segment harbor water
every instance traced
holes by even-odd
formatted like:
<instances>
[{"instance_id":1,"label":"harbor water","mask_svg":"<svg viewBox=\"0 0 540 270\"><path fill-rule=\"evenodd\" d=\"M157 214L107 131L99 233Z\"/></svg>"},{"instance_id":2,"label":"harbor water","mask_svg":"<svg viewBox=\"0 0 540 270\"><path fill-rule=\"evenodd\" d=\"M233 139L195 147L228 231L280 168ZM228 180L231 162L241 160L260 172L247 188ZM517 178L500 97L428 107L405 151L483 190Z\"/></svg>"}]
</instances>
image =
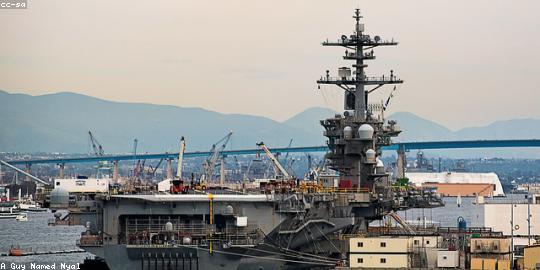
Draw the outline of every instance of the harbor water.
<instances>
[{"instance_id":1,"label":"harbor water","mask_svg":"<svg viewBox=\"0 0 540 270\"><path fill-rule=\"evenodd\" d=\"M48 212L28 212L28 221L22 222L11 219L0 220L0 254L4 254L9 253L11 246L18 246L25 252L55 252L78 249L76 242L84 228L83 226L48 226L48 220L53 219L53 214ZM10 256L0 256L0 262L6 265L6 269L10 269L11 265L18 266L25 265L26 269L30 269L30 263L41 265L51 265L56 264L56 269L61 269L62 262L66 266L75 266L83 261L86 257L93 257L90 253L81 253L57 254L34 255L16 257Z\"/></svg>"}]
</instances>

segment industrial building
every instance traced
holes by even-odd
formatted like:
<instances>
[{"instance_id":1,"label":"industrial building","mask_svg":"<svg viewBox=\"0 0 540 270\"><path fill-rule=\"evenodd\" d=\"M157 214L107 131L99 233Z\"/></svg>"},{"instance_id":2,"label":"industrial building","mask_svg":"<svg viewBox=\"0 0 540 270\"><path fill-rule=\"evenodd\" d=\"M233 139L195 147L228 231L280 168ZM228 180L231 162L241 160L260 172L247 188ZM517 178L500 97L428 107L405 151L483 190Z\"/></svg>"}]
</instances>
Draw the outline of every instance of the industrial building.
<instances>
[{"instance_id":1,"label":"industrial building","mask_svg":"<svg viewBox=\"0 0 540 270\"><path fill-rule=\"evenodd\" d=\"M411 251L410 246L410 237L375 237L371 238L350 238L350 268L409 268L410 264L409 255Z\"/></svg>"},{"instance_id":2,"label":"industrial building","mask_svg":"<svg viewBox=\"0 0 540 270\"><path fill-rule=\"evenodd\" d=\"M470 251L471 255L470 268L472 270L503 270L511 268L511 238L502 236L503 237L476 238L472 238L470 242Z\"/></svg>"},{"instance_id":3,"label":"industrial building","mask_svg":"<svg viewBox=\"0 0 540 270\"><path fill-rule=\"evenodd\" d=\"M107 178L92 178L80 177L75 179L71 178L63 179L54 179L54 188L60 188L65 190L71 193L107 193L109 190L109 184L111 179Z\"/></svg>"},{"instance_id":4,"label":"industrial building","mask_svg":"<svg viewBox=\"0 0 540 270\"><path fill-rule=\"evenodd\" d=\"M427 185L432 186L436 186L442 190L439 192L449 196L473 196L477 195L488 196L505 196L499 177L494 173L480 173L458 172L407 172L406 176L409 180L409 182L417 186L422 186Z\"/></svg>"},{"instance_id":5,"label":"industrial building","mask_svg":"<svg viewBox=\"0 0 540 270\"><path fill-rule=\"evenodd\" d=\"M478 195L479 196L490 197L494 196L495 185L487 183L425 183L421 186L428 188L431 188L435 189L437 193L443 196L448 197L460 196L469 197Z\"/></svg>"},{"instance_id":6,"label":"industrial building","mask_svg":"<svg viewBox=\"0 0 540 270\"><path fill-rule=\"evenodd\" d=\"M540 269L540 245L531 245L533 246L528 246L524 248L523 267L524 270L535 270Z\"/></svg>"},{"instance_id":7,"label":"industrial building","mask_svg":"<svg viewBox=\"0 0 540 270\"><path fill-rule=\"evenodd\" d=\"M442 237L435 235L416 235L412 236L391 236L363 237L351 238L349 241L350 245L349 256L351 269L366 268L373 269L392 268L396 269L401 268L435 268L440 266L454 268L459 267L459 253L456 251L449 251L440 247L442 243Z\"/></svg>"},{"instance_id":8,"label":"industrial building","mask_svg":"<svg viewBox=\"0 0 540 270\"><path fill-rule=\"evenodd\" d=\"M483 205L484 221L483 227L491 227L494 231L500 231L505 235L510 235L519 236L527 238L529 234L529 222L527 218L530 212L530 234L533 236L540 235L540 215L534 213L540 213L540 204L522 202L515 202L507 201L509 202L501 203L487 202ZM512 227L511 221L514 223Z\"/></svg>"}]
</instances>

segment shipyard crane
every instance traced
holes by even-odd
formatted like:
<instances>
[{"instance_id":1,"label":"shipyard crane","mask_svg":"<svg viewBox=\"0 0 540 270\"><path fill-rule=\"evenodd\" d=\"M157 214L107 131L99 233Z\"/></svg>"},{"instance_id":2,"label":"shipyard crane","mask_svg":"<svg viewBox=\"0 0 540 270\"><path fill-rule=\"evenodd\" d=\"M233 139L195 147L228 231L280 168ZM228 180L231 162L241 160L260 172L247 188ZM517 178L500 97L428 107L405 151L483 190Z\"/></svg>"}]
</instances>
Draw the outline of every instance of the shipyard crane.
<instances>
[{"instance_id":1,"label":"shipyard crane","mask_svg":"<svg viewBox=\"0 0 540 270\"><path fill-rule=\"evenodd\" d=\"M264 142L262 142L255 144L258 146L263 150L272 163L275 169L282 174L283 177L287 179L290 178L290 175L280 163L277 159L270 151L266 145L265 146Z\"/></svg>"},{"instance_id":2,"label":"shipyard crane","mask_svg":"<svg viewBox=\"0 0 540 270\"><path fill-rule=\"evenodd\" d=\"M181 179L182 177L183 159L183 156L185 151L186 145L184 137L182 135L180 142L180 148L179 152L177 169L177 173L176 175L178 179Z\"/></svg>"},{"instance_id":3,"label":"shipyard crane","mask_svg":"<svg viewBox=\"0 0 540 270\"><path fill-rule=\"evenodd\" d=\"M287 164L289 163L288 159L289 155L289 152L286 152L284 159L284 163ZM287 147L285 148L287 149L291 148L293 142L293 138L291 138ZM278 160L279 162L279 157L276 157Z\"/></svg>"},{"instance_id":4,"label":"shipyard crane","mask_svg":"<svg viewBox=\"0 0 540 270\"><path fill-rule=\"evenodd\" d=\"M221 156L222 151L225 149L227 144L232 136L233 132L231 131L224 137L214 144L209 152L211 153L207 158L203 164L203 173L200 181L202 185L208 181L212 181L212 179L217 162Z\"/></svg>"},{"instance_id":5,"label":"shipyard crane","mask_svg":"<svg viewBox=\"0 0 540 270\"><path fill-rule=\"evenodd\" d=\"M133 151L134 165L135 165L137 154L138 139L136 137L133 142Z\"/></svg>"},{"instance_id":6,"label":"shipyard crane","mask_svg":"<svg viewBox=\"0 0 540 270\"><path fill-rule=\"evenodd\" d=\"M182 136L180 140L180 147L178 157L176 179L169 179L170 183L170 193L175 194L186 193L186 188L188 187L184 186L184 182L182 178L183 158L186 146L185 140L183 136Z\"/></svg>"},{"instance_id":7,"label":"shipyard crane","mask_svg":"<svg viewBox=\"0 0 540 270\"><path fill-rule=\"evenodd\" d=\"M89 129L88 133L89 137L89 140L95 156L101 157L104 156L104 151L102 146ZM112 169L110 165L107 161L98 161L97 167L97 174L100 175L102 170L103 171L109 171Z\"/></svg>"},{"instance_id":8,"label":"shipyard crane","mask_svg":"<svg viewBox=\"0 0 540 270\"><path fill-rule=\"evenodd\" d=\"M88 131L90 143L94 152L95 155L98 156L102 156L104 155L104 151L102 146L95 137L92 133L91 131Z\"/></svg>"},{"instance_id":9,"label":"shipyard crane","mask_svg":"<svg viewBox=\"0 0 540 270\"><path fill-rule=\"evenodd\" d=\"M151 168L153 167L150 165L151 171L151 175L154 176L155 176L156 171L158 170L160 166L164 159L162 158L161 158L155 167Z\"/></svg>"}]
</instances>

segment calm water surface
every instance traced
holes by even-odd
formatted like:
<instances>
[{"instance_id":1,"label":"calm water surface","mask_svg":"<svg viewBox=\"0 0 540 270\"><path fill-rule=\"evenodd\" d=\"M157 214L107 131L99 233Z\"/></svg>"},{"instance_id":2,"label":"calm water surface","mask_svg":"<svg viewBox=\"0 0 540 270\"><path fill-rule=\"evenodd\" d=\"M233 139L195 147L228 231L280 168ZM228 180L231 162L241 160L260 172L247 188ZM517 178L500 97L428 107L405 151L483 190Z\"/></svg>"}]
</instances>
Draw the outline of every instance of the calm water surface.
<instances>
[{"instance_id":1,"label":"calm water surface","mask_svg":"<svg viewBox=\"0 0 540 270\"><path fill-rule=\"evenodd\" d=\"M0 220L0 253L8 253L11 246L16 244L26 251L30 250L37 251L53 251L70 250L79 249L76 245L76 240L80 237L80 233L85 230L83 226L48 226L47 220L54 218L52 213L42 212L29 212L27 222L20 222L13 219L5 220ZM80 263L87 257L91 257L90 253L73 253L71 254L37 255L33 256L11 257L0 257L0 263L6 263L9 270L12 262L16 265L26 265L29 270L30 263L42 264L46 265L56 263L56 269L60 269L60 263L65 263L69 265Z\"/></svg>"}]
</instances>

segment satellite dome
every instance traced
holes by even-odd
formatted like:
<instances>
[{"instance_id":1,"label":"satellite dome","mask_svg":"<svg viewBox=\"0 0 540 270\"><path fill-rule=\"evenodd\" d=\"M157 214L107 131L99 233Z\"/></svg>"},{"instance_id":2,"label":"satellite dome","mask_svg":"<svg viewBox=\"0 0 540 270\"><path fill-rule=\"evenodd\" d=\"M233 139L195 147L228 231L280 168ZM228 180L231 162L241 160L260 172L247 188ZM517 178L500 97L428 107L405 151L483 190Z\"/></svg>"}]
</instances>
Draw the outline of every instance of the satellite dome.
<instances>
[{"instance_id":1,"label":"satellite dome","mask_svg":"<svg viewBox=\"0 0 540 270\"><path fill-rule=\"evenodd\" d=\"M347 139L352 139L353 135L353 131L351 127L350 126L346 126L343 130L344 138Z\"/></svg>"},{"instance_id":2,"label":"satellite dome","mask_svg":"<svg viewBox=\"0 0 540 270\"><path fill-rule=\"evenodd\" d=\"M374 129L371 125L367 124L364 124L360 126L358 130L358 136L360 139L367 140L371 140L373 137Z\"/></svg>"}]
</instances>

